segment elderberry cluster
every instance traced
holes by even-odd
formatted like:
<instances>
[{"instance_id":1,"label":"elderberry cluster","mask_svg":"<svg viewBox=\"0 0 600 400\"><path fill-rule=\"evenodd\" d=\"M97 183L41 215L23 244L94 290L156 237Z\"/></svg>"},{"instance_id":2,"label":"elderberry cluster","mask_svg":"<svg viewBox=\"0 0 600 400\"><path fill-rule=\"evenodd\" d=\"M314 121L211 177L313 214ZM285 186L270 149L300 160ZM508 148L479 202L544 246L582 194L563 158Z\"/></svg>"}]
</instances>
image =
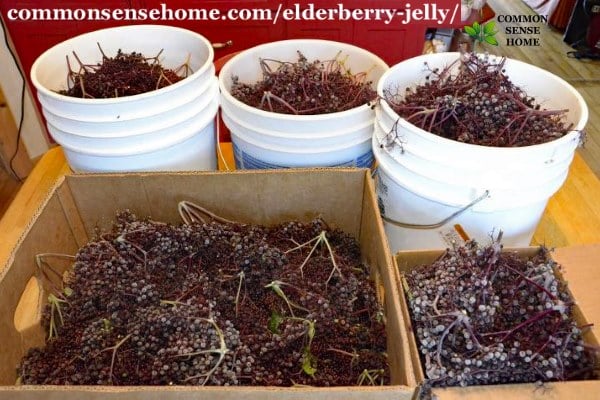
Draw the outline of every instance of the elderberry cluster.
<instances>
[{"instance_id":1,"label":"elderberry cluster","mask_svg":"<svg viewBox=\"0 0 600 400\"><path fill-rule=\"evenodd\" d=\"M130 96L148 92L168 86L184 79L172 70L163 68L158 61L158 56L151 58L146 58L140 52L124 53L120 48L114 57L108 57L101 51L103 56L102 62L95 65L83 64L75 53L74 55L79 64L79 69L75 72L71 67L68 57L67 58L69 69L68 77L69 85L68 89L58 91L63 95L82 98L112 98Z\"/></svg>"},{"instance_id":2,"label":"elderberry cluster","mask_svg":"<svg viewBox=\"0 0 600 400\"><path fill-rule=\"evenodd\" d=\"M452 74L453 64L441 70L437 68L430 69L425 83L413 88L408 88L403 92L389 88L384 91L384 97L398 115L420 128L440 136L466 143L500 147L517 147L545 143L566 135L572 127L564 121L568 110L545 110L506 76L504 67L505 59L495 62L488 55L480 56L468 54L460 58L460 64L456 73Z\"/></svg>"},{"instance_id":3,"label":"elderberry cluster","mask_svg":"<svg viewBox=\"0 0 600 400\"><path fill-rule=\"evenodd\" d=\"M298 51L298 62L290 62L267 59L260 59L263 76L262 80L252 84L240 82L236 75L232 79L231 94L237 99L253 107L268 111L287 114L299 114L310 115L340 112L366 104L376 98L376 93L371 87L371 82L364 80L364 73L353 75L344 67L342 61L335 59L327 61L316 60L309 62L303 54ZM277 68L270 68L273 64Z\"/></svg>"},{"instance_id":4,"label":"elderberry cluster","mask_svg":"<svg viewBox=\"0 0 600 400\"><path fill-rule=\"evenodd\" d=\"M531 382L589 378L595 375L594 357L585 349L581 329L573 319L572 312L573 302L562 281L556 278L555 272L559 267L549 256L545 249L541 249L539 254L528 260L521 259L514 253L501 252L500 242L495 241L491 246L479 247L475 241L448 251L434 263L416 268L406 275L411 315L426 376L432 386L458 386Z\"/></svg>"},{"instance_id":5,"label":"elderberry cluster","mask_svg":"<svg viewBox=\"0 0 600 400\"><path fill-rule=\"evenodd\" d=\"M128 211L118 214L111 232L96 232L97 237L80 249L62 291L52 294L59 300L43 310L42 326L52 334L44 348L31 349L18 367L18 374L24 384L151 385L282 385L305 384L326 386L355 384L362 370L384 371L378 376L383 383L388 381L385 326L381 320L381 308L355 240L339 231L330 229L321 219L307 223L291 222L270 228L261 226L214 222L173 225L137 217ZM315 241L325 236L327 245Z\"/></svg>"}]
</instances>

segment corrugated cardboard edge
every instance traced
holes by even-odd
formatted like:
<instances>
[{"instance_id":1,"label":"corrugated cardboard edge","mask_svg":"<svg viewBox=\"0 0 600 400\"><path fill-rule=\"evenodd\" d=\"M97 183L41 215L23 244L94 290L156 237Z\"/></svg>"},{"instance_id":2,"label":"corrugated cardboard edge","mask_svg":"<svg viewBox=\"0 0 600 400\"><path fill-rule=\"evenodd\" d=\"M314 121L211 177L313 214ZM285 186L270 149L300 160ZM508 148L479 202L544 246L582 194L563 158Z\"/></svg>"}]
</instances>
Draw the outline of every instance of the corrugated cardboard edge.
<instances>
[{"instance_id":1,"label":"corrugated cardboard edge","mask_svg":"<svg viewBox=\"0 0 600 400\"><path fill-rule=\"evenodd\" d=\"M403 386L353 387L342 387L320 388L311 387L295 388L267 387L213 387L209 386L201 387L177 386L104 387L82 386L22 386L18 387L0 387L0 399L20 400L41 399L62 399L66 398L92 400L161 400L165 399L188 400L208 399L219 400L242 400L248 398L266 400L303 400L308 399L347 400L403 400L409 400L412 396L412 391Z\"/></svg>"},{"instance_id":2,"label":"corrugated cardboard edge","mask_svg":"<svg viewBox=\"0 0 600 400\"><path fill-rule=\"evenodd\" d=\"M23 242L23 241L31 229L37 218L46 206L57 189L57 188L63 184L65 177L60 177L57 181L47 192L44 199L34 213L32 217L21 233L16 243L9 256L5 262L1 267L0 272L0 282L3 279L7 271L8 267L14 260L15 254L18 248Z\"/></svg>"},{"instance_id":3,"label":"corrugated cardboard edge","mask_svg":"<svg viewBox=\"0 0 600 400\"><path fill-rule=\"evenodd\" d=\"M366 184L364 194L367 198L363 203L369 202L372 207L363 207L363 221L376 221L376 228L379 236L385 238L381 251L389 268L388 275L391 279L387 284L385 289L389 293L387 297L388 301L392 300L393 302L390 306L388 314L388 322L399 329L401 343L389 343L388 348L397 349L393 354L388 354L389 357L396 357L396 361L400 366L404 374L403 378L408 386L415 387L418 381L415 375L415 371L409 344L409 336L413 336L405 328L407 324L401 303L401 294L398 290L397 282L399 278L399 274L385 234L383 222L380 215L374 188L374 183L370 176L370 172L367 171L365 177ZM365 215L366 212L370 212L370 215Z\"/></svg>"},{"instance_id":4,"label":"corrugated cardboard edge","mask_svg":"<svg viewBox=\"0 0 600 400\"><path fill-rule=\"evenodd\" d=\"M377 399L381 398L410 399L414 393L414 384L377 387L298 388L242 387L237 388L141 387L83 387L27 386L0 386L0 398L22 399L62 397L70 393L87 398L161 398L168 393L173 393L173 398L182 399L207 395L211 398L223 399L243 397L248 394L260 398L282 398L291 399L312 396L337 399L356 398L366 398ZM55 193L58 198L63 218L67 220L73 236L79 244L87 239L86 230L78 212L76 202L72 195L69 184L70 176L66 176L55 183L21 235L4 268L8 268L15 259L15 254L50 201L56 206ZM362 208L360 224L360 231L367 215L366 211L368 207L375 218L373 223L379 236L385 239L382 222L377 211L377 204L368 169L363 176ZM399 308L395 299L399 299L395 283L397 271L393 266L393 258L385 242L382 251L391 281L388 297L391 304L396 304L392 309ZM416 383L412 370L409 355L403 353L404 365L407 369L403 378L408 382ZM235 174L271 174L275 171L239 171ZM184 172L177 175L191 175L206 174L217 175L223 172L207 173ZM350 171L357 175L358 169L338 168L339 172ZM138 176L165 175L159 172L155 173L133 174ZM12 325L12 312L4 320L7 325ZM301 173L312 172L312 168L287 172ZM107 174L88 174L94 176L107 176ZM400 331L400 335L406 338L406 332ZM113 178L124 174L112 174ZM401 339L403 347L406 340ZM79 179L80 175L71 178Z\"/></svg>"},{"instance_id":5,"label":"corrugated cardboard edge","mask_svg":"<svg viewBox=\"0 0 600 400\"><path fill-rule=\"evenodd\" d=\"M438 400L479 400L483 399L492 400L504 399L511 400L529 400L533 399L548 400L579 400L583 399L588 400L598 399L600 392L600 386L597 381L582 381L578 382L547 383L540 386L532 384L499 385L481 386L462 388L434 389L434 393L438 396Z\"/></svg>"},{"instance_id":6,"label":"corrugated cardboard edge","mask_svg":"<svg viewBox=\"0 0 600 400\"><path fill-rule=\"evenodd\" d=\"M540 386L533 384L516 384L445 388L443 389L436 388L433 392L439 400L447 400L464 399L468 400L491 399L566 399L591 400L600 398L600 380L588 381L550 382ZM583 325L593 321L600 321L600 300L599 292L595 284L600 283L600 270L597 266L600 255L600 245L558 249L552 255L553 259L559 263L565 271L558 273L559 279L563 279L565 272L572 272L571 277L577 273L583 272L576 279L568 280L568 288L576 302L573 312L575 319ZM402 275L416 265L434 262L445 250L424 250L422 251L401 251L397 253L394 261L400 273L398 283L403 301L403 314L409 315L408 306L403 288ZM407 325L409 335L413 337L409 342L413 365L419 382L423 381L424 377L417 344L411 325ZM526 257L530 257L539 251L539 247L528 247L524 248L507 248L503 250L516 252ZM593 328L584 334L584 341L598 347L598 339ZM592 308L595 312L584 315L579 305L580 301L576 295L584 292L588 294L585 298L585 309Z\"/></svg>"}]
</instances>

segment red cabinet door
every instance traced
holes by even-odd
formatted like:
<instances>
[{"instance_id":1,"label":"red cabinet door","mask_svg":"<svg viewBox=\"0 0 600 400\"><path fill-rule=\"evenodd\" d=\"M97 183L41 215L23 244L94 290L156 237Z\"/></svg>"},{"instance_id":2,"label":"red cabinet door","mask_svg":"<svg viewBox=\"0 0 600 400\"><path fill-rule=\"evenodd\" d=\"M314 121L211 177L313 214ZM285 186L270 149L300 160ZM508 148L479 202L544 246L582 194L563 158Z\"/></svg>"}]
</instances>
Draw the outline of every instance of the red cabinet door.
<instances>
[{"instance_id":1,"label":"red cabinet door","mask_svg":"<svg viewBox=\"0 0 600 400\"><path fill-rule=\"evenodd\" d=\"M421 54L423 47L426 28L418 26L414 27L383 27L379 24L357 24L354 33L353 44L370 51L375 54L379 55L387 64L391 66L401 61Z\"/></svg>"},{"instance_id":2,"label":"red cabinet door","mask_svg":"<svg viewBox=\"0 0 600 400\"><path fill-rule=\"evenodd\" d=\"M221 19L208 21L176 20L162 21L161 23L177 26L192 30L204 36L213 43L224 43L231 41L232 45L215 50L215 59L260 44L283 39L285 35L285 24L280 23L276 24L266 18L268 13L274 13L279 4L265 0L197 0L185 1L168 1L167 6L172 9L187 9L218 10ZM140 0L141 6L148 8L160 8L166 0ZM260 10L267 10L266 14ZM233 10L234 14L229 14Z\"/></svg>"},{"instance_id":3,"label":"red cabinet door","mask_svg":"<svg viewBox=\"0 0 600 400\"><path fill-rule=\"evenodd\" d=\"M354 24L352 21L344 22L335 21L326 23L322 22L308 21L288 21L286 24L286 38L291 39L304 38L330 40L348 43L352 44L353 38Z\"/></svg>"}]
</instances>

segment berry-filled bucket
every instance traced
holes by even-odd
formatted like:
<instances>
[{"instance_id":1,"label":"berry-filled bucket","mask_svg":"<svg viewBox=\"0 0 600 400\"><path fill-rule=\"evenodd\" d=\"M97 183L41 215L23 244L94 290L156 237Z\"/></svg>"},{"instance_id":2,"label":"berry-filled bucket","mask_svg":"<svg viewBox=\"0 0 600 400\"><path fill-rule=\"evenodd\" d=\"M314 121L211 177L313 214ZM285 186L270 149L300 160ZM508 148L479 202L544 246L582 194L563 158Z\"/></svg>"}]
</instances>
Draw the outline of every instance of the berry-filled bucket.
<instances>
[{"instance_id":1,"label":"berry-filled bucket","mask_svg":"<svg viewBox=\"0 0 600 400\"><path fill-rule=\"evenodd\" d=\"M103 172L158 170L191 170L216 168L216 149L198 143L214 143L214 120L218 95L214 74L213 49L209 41L197 33L177 27L156 25L131 25L99 30L74 37L51 48L42 54L32 66L31 75L51 135L55 141L64 146L70 166L78 172ZM84 92L86 75L72 79L74 73L95 71L108 58L115 57L120 50L125 56L136 52L154 68L160 67L177 73L181 79L168 85L160 85L168 75L161 76L152 90L141 93L121 96L116 88L114 97L106 98L85 96L73 97L59 92L79 84ZM184 152L172 151L173 145L198 135ZM71 163L75 158L79 160L76 165ZM168 161L160 155L168 154ZM129 157L134 153L138 155L133 158ZM102 157L99 162L95 156Z\"/></svg>"},{"instance_id":2,"label":"berry-filled bucket","mask_svg":"<svg viewBox=\"0 0 600 400\"><path fill-rule=\"evenodd\" d=\"M313 114L288 114L250 106L232 95L235 81L252 84L271 74L278 65L294 63L302 55L309 63L317 60L324 62L325 68L311 79L326 81L322 74L329 74L336 68L341 68L344 74L359 76L374 89L377 81L388 67L380 58L362 48L339 42L310 39L300 39L273 42L248 49L231 58L221 69L219 76L223 120L230 131L234 147L238 149L235 153L237 167L246 169L257 168L306 167L349 165L369 168L373 159L368 145L375 116L371 103L367 102L342 111ZM312 92L303 85L303 79L289 85L297 85L298 95L312 97L326 94L316 91ZM266 100L275 103L278 99L274 98ZM264 60L269 60L268 64L260 64ZM337 67L330 67L334 62Z\"/></svg>"},{"instance_id":3,"label":"berry-filled bucket","mask_svg":"<svg viewBox=\"0 0 600 400\"><path fill-rule=\"evenodd\" d=\"M393 251L428 248L446 248L453 237L453 226L458 223L472 237L483 242L495 231L503 230L505 245L517 247L528 246L549 198L563 185L588 117L588 109L581 95L564 80L542 69L516 60L506 59L502 66L503 74L539 104L541 110L566 110L563 123L569 127L563 136L543 143L516 147L498 147L460 142L435 134L399 116L385 98L390 89L409 93L446 67L460 68L458 52L419 56L397 64L384 74L378 84L378 94L383 98L377 111L373 142L375 157L379 163L378 194L391 247ZM490 56L496 63L501 59ZM459 122L470 123L465 119Z\"/></svg>"}]
</instances>

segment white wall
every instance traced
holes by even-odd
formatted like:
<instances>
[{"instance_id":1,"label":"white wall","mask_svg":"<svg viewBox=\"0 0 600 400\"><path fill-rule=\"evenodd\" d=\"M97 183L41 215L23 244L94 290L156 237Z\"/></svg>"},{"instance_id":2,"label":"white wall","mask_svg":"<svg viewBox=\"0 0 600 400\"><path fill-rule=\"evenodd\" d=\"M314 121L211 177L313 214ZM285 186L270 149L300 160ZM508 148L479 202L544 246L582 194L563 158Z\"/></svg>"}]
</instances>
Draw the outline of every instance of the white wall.
<instances>
[{"instance_id":1,"label":"white wall","mask_svg":"<svg viewBox=\"0 0 600 400\"><path fill-rule=\"evenodd\" d=\"M21 98L21 89L22 81L17 68L6 46L4 38L4 34L0 28L0 85L14 118L16 124L18 124L20 118ZM26 88L25 97L24 120L22 130L22 139L25 147L30 158L35 158L43 154L49 148L44 131L37 116L34 104L29 93ZM27 70L25 74L30 73Z\"/></svg>"}]
</instances>

